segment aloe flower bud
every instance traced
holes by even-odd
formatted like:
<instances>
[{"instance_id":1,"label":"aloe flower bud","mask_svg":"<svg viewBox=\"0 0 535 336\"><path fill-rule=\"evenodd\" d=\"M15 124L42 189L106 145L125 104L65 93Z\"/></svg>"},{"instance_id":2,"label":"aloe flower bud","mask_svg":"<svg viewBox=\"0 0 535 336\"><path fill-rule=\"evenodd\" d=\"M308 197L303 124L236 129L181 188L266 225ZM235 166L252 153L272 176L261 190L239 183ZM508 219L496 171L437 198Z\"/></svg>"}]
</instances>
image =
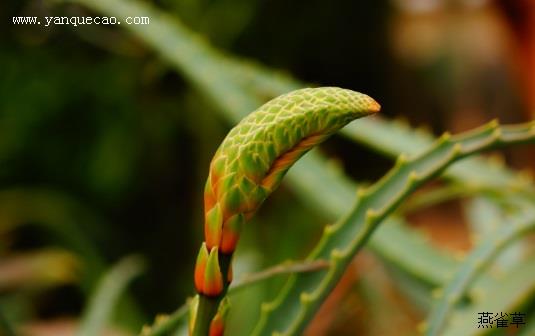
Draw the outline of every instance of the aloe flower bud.
<instances>
[{"instance_id":1,"label":"aloe flower bud","mask_svg":"<svg viewBox=\"0 0 535 336\"><path fill-rule=\"evenodd\" d=\"M218 247L214 247L209 253L205 243L203 243L199 252L195 268L194 277L195 286L198 293L208 296L218 296L223 290L223 279L219 265L218 252Z\"/></svg>"}]
</instances>

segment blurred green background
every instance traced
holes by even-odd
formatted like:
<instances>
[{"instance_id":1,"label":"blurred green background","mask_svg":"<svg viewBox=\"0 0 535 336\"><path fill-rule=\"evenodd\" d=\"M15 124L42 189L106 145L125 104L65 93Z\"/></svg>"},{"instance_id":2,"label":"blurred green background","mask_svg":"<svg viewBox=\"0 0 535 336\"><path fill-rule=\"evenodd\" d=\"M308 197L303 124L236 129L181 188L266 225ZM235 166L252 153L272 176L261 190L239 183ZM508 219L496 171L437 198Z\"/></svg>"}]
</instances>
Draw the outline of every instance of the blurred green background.
<instances>
[{"instance_id":1,"label":"blurred green background","mask_svg":"<svg viewBox=\"0 0 535 336\"><path fill-rule=\"evenodd\" d=\"M146 268L132 285L115 320L123 332L134 331L158 313L174 311L193 292L192 277L193 264L202 235L202 192L211 156L231 126L214 104L150 48L120 26L62 26L14 25L12 16L101 16L79 5L36 0L3 0L0 4L0 136L0 306L5 317L32 335L45 335L46 330L68 330L83 311L97 280L109 266L130 253L144 257ZM535 118L535 7L530 1L440 0L345 1L225 0L146 0L208 39L216 47L241 57L249 58L315 85L344 87L364 92L380 101L385 117L406 119L411 125L428 127L434 132L467 130L496 117L505 122L520 122ZM255 271L292 257L303 257L318 237L327 218L305 206L288 187L281 187L246 228L239 250L238 272ZM366 148L336 136L320 149L349 175L361 181L376 181L391 165L391 161ZM353 312L345 314L351 317L318 325L310 334L351 334ZM533 151L524 148L506 151L508 164L521 168L534 167ZM466 250L467 246L452 232L442 245ZM425 216L424 223L444 215L439 209ZM411 328L417 323L418 313L407 314Z\"/></svg>"}]
</instances>

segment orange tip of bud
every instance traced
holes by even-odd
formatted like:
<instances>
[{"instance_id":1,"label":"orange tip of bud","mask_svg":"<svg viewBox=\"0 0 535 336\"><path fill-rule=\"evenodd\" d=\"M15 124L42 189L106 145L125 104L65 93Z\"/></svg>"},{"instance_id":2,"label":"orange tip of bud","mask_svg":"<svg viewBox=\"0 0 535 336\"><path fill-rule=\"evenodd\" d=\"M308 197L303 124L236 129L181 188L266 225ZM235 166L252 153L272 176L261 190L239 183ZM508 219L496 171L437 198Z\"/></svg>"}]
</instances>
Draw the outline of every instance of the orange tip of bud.
<instances>
[{"instance_id":1,"label":"orange tip of bud","mask_svg":"<svg viewBox=\"0 0 535 336\"><path fill-rule=\"evenodd\" d=\"M381 105L375 101L373 101L370 107L370 111L373 113L376 113L380 111L381 109Z\"/></svg>"}]
</instances>

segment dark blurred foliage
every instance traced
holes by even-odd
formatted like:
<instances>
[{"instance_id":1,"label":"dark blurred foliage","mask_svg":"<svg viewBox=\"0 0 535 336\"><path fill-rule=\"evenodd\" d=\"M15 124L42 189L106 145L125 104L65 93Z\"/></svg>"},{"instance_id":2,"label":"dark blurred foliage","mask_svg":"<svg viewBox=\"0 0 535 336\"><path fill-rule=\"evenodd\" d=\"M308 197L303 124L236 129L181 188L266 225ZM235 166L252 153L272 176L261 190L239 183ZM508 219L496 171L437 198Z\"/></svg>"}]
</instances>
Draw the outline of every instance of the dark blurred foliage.
<instances>
[{"instance_id":1,"label":"dark blurred foliage","mask_svg":"<svg viewBox=\"0 0 535 336\"><path fill-rule=\"evenodd\" d=\"M79 234L92 243L106 265L131 252L147 257L149 268L131 292L146 316L176 308L192 292L191 275L195 253L202 236L202 191L210 158L229 128L206 99L147 48L124 30L99 26L64 26L44 27L13 25L10 17L24 15L95 15L79 6L53 6L41 0L4 1L0 2L0 77L0 185L4 192L19 190L58 193L99 220L84 221L75 213L72 217ZM507 123L528 119L530 107L534 112L532 78L523 79L522 74L533 73L534 59L521 61L518 57L529 40L533 57L533 14L522 13L521 1L428 1L385 1L186 0L160 0L151 2L181 19L222 49L284 70L302 80L323 85L335 85L366 92L381 102L386 116L402 116L417 125L428 125L435 131L468 129L497 116ZM302 256L311 243L295 246L291 239L313 242L324 220L307 211L287 189L270 199L254 224L247 227L242 249L256 245L260 265L268 265L293 255ZM322 148L337 157L351 176L367 180L379 178L391 162L337 137ZM38 302L27 314L31 316L78 315L84 296L75 284L66 284L53 291L35 294ZM65 244L41 229L22 225L5 235L10 250L23 251ZM30 216L22 222L46 220ZM264 254L277 245L276 253ZM35 211L31 205L23 211Z\"/></svg>"}]
</instances>

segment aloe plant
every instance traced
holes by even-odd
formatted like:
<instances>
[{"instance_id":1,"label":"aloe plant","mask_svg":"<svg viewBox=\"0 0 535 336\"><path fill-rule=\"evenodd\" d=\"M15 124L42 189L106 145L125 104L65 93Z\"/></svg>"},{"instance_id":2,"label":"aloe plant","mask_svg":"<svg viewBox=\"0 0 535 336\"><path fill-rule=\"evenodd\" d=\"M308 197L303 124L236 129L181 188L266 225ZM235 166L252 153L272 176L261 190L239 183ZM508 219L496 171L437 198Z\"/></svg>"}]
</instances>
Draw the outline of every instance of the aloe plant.
<instances>
[{"instance_id":1,"label":"aloe plant","mask_svg":"<svg viewBox=\"0 0 535 336\"><path fill-rule=\"evenodd\" d=\"M109 0L64 0L68 2L76 2L112 16L151 16L151 26L142 26L128 25L129 29L148 45L152 47L174 66L200 90L215 103L231 122L235 123L264 102L262 97L271 97L303 87L303 83L292 79L283 73L271 71L254 63L232 58L214 49L201 37L190 31L176 18L163 13L145 3L137 1ZM324 163L325 158L316 152L304 159L306 164L296 166L289 174L289 183L298 191L300 196L330 218L336 218L344 214L348 209L346 201L356 187L351 181L329 172ZM401 153L416 154L433 144L433 137L425 132L415 131L398 123L376 117L372 120L361 119L341 131L346 136L394 157ZM475 186L480 185L500 190L514 188L533 195L533 187L524 177L514 172L486 162L480 158L471 158L447 171L444 176ZM433 252L417 254L410 248L401 249L400 253L391 253L386 230L377 232L377 238L370 242L372 249L378 254L387 258L396 266L428 281L441 280L440 284L433 281L432 285L441 285L446 279L437 279L436 274L449 273L444 271L449 266L434 262L429 256L437 254ZM434 249L416 237L402 226L396 225L401 246L413 246L414 239L429 252ZM431 268L422 268L420 259L427 258L426 264L435 266ZM321 181L329 181L329 188Z\"/></svg>"},{"instance_id":2,"label":"aloe plant","mask_svg":"<svg viewBox=\"0 0 535 336\"><path fill-rule=\"evenodd\" d=\"M448 134L443 135L430 150L411 159L401 156L392 170L381 180L368 188L359 190L355 206L345 217L335 224L327 227L320 241L306 260L313 261L326 261L329 265L327 269L316 272L292 275L276 299L262 306L262 315L252 335L270 335L275 334L296 335L301 333L324 299L337 282L354 255L362 248L378 225L411 193L427 181L438 175L455 161L482 151L516 143L535 142L535 123L501 127L494 121L479 129L453 137ZM249 191L256 188L253 183L245 189L241 188L235 177L255 169L245 170L255 165L247 157L258 155L257 164L264 169L258 181L272 181L268 175L281 172L276 181L277 186L286 171L311 145L306 146L293 154L298 145L286 145L282 154L272 153L273 169L260 161L263 147L257 145L256 132L263 132L267 142L258 142L264 146L275 140L276 129L286 130L284 124L288 119L280 118L282 125L274 125L278 111L285 105L295 109L295 104L281 104L289 95L266 105L229 133L228 142L240 147L239 152L224 143L212 162L211 174L231 178L229 184L209 176L207 184L205 205L207 209L205 232L207 243L202 245L197 262L195 280L199 295L192 306L192 335L221 334L224 324L222 311L228 310L228 303L222 300L226 293L231 277L226 276L230 268L231 257L244 222L237 225L226 225L224 218L233 218L232 211L219 209L219 199L229 203L221 209L239 209L245 213L253 213L262 201L273 189L269 189L260 194L259 200L248 200L250 196L254 197L259 193ZM485 261L489 261L503 247L505 243L533 225L533 217L528 216L515 226L505 226L499 245L491 241L475 250L470 262L462 265L458 280L447 291L444 302L451 305L453 295L457 301L467 286L468 279L478 273ZM305 134L298 133L300 137L293 138L287 132L282 139L298 144L309 139ZM245 136L252 133L251 140L233 142L236 135ZM321 98L328 99L330 89L317 89ZM275 128L271 132L262 125L264 120ZM438 316L442 316L446 310L439 303ZM225 242L225 232L229 232L232 244ZM312 109L317 101L311 99L312 103L304 105ZM246 150L241 147L251 141L251 149ZM431 323L434 329L438 324L433 316ZM264 118L270 110L274 118ZM308 116L312 118L318 112L313 112ZM319 104L325 114L325 105ZM293 94L299 96L303 90ZM239 132L244 126L247 131ZM472 266L475 261L479 267ZM225 160L220 163L220 156ZM460 289L458 283L464 284ZM246 165L240 164L243 159Z\"/></svg>"},{"instance_id":3,"label":"aloe plant","mask_svg":"<svg viewBox=\"0 0 535 336\"><path fill-rule=\"evenodd\" d=\"M427 325L430 333L438 332L450 313L458 315L455 303L466 295L472 296L477 290L471 288L473 280L485 271L478 259L483 256L483 264L491 262L504 245L480 244L465 262L459 262L437 250L417 233L404 226L399 216L391 215L397 206L405 202L415 189L433 177L440 176L466 186L475 193L495 193L505 200L511 198L506 191L514 191L523 201L535 199L534 186L527 177L475 155L480 151L520 142L533 142L534 133L533 124L500 127L495 121L474 132L454 137L446 135L437 140L425 131L413 129L402 123L375 117L352 123L342 130L343 135L391 157L404 153L412 156L401 155L392 171L375 185L367 188L357 185L326 165L325 158L318 153L310 153L288 173L288 182L304 201L331 218L342 218L334 225L327 227L321 240L305 262L324 262L328 267L309 272L293 274L276 298L262 306L262 315L252 335L300 334L329 292L337 282L350 259L366 244L386 262L417 280L432 286L445 288ZM70 0L114 16L151 16L151 26L127 26L134 34L159 53L217 106L230 123L236 123L268 99L308 85L249 61L237 59L216 50L174 18L163 14L149 5L136 1L112 0ZM229 287L227 268L245 217L243 209L222 214L207 208L207 246L201 248L196 275L196 289L204 295L192 302L194 334L206 334L212 322L214 334L222 332L224 315L228 310L226 303L217 309ZM162 335L178 331L177 326L189 308L185 306L169 317L158 317L154 328L146 327L143 334ZM254 201L247 203L253 210L269 193L257 187ZM239 206L251 190L246 188L244 193L234 193L230 204ZM509 242L522 231L511 231L504 225L498 232L506 233ZM272 182L276 187L290 165L284 167ZM357 202L352 208L347 203L358 187ZM517 299L529 292L529 287L523 286L518 292ZM446 334L455 328L459 324L453 323L445 328ZM461 163L445 170L453 162L469 156ZM520 215L512 215L511 222L522 220ZM510 305L506 300L496 300L497 304ZM226 187L231 188L236 181L231 180ZM529 221L520 221L529 228ZM234 167L224 173L232 174ZM236 220L226 223L234 215ZM469 307L478 305L477 299ZM381 222L381 229L374 232Z\"/></svg>"},{"instance_id":4,"label":"aloe plant","mask_svg":"<svg viewBox=\"0 0 535 336\"><path fill-rule=\"evenodd\" d=\"M402 155L392 170L376 184L358 192L357 203L347 216L336 224L327 227L319 243L309 256L307 260L324 260L329 262L329 269L313 273L293 275L281 291L278 297L262 306L262 315L252 335L270 335L275 334L296 335L301 333L324 299L337 282L354 255L359 251L382 220L413 191L425 182L439 174L454 161L481 151L496 148L502 145L535 141L535 123L500 127L496 121L484 127L455 137L446 134L427 152L410 160ZM222 331L222 322L217 309L230 281L226 276L231 259L229 255L235 247L236 239L231 239L230 250L224 247L225 224L221 224L223 215L210 213L217 203L213 189L217 185L217 195L224 195L229 202L237 199L241 202L231 202L232 209L242 209L242 204L251 204L252 208L246 207L244 212L254 212L259 202L247 200L248 195L256 196L256 192L241 193L243 189L237 187L238 196L230 197L236 182L222 183L209 177L207 185L207 209L205 234L210 243L201 247L196 270L196 286L200 296L192 309L192 335L217 334ZM212 162L212 167L229 170L215 170L217 176L230 177L237 176L243 167L239 162L254 154L262 156L261 147L253 146L257 139L253 136L252 152L240 151L225 156L225 143ZM260 120L268 120L267 124L271 125L282 104L266 104L260 111L270 111L269 106L278 106L272 110L274 118L257 118L254 114L231 132L227 141L233 141L236 134L254 134L265 130ZM475 258L470 258L481 263L481 254L489 260L504 244L486 244L474 252ZM507 241L532 224L533 218L530 217L517 228L506 227L507 232L514 232L502 240ZM466 270L459 273L462 279L474 274L480 269L468 263ZM230 225L228 229L234 238L238 236L242 223L238 226ZM291 155L290 163L283 165L283 175L290 165L301 155L301 150L298 155ZM455 283L451 290L457 298L460 291ZM273 158L282 157L285 163L286 155L273 153ZM226 158L223 164L218 163L219 154ZM265 169L268 174L275 170L268 165ZM284 129L285 118L281 118L280 128ZM240 128L247 126L247 133L240 133ZM218 246L222 246L223 255L219 253ZM239 141L240 147L248 141ZM245 190L254 190L254 184ZM281 167L275 160L274 167ZM228 218L232 218L232 212L228 212ZM272 136L268 136L269 141L274 141ZM315 107L313 99L310 108ZM293 146L288 146L291 154ZM223 310L228 309L225 302ZM292 109L296 105L288 104ZM222 264L218 261L225 258Z\"/></svg>"}]
</instances>

